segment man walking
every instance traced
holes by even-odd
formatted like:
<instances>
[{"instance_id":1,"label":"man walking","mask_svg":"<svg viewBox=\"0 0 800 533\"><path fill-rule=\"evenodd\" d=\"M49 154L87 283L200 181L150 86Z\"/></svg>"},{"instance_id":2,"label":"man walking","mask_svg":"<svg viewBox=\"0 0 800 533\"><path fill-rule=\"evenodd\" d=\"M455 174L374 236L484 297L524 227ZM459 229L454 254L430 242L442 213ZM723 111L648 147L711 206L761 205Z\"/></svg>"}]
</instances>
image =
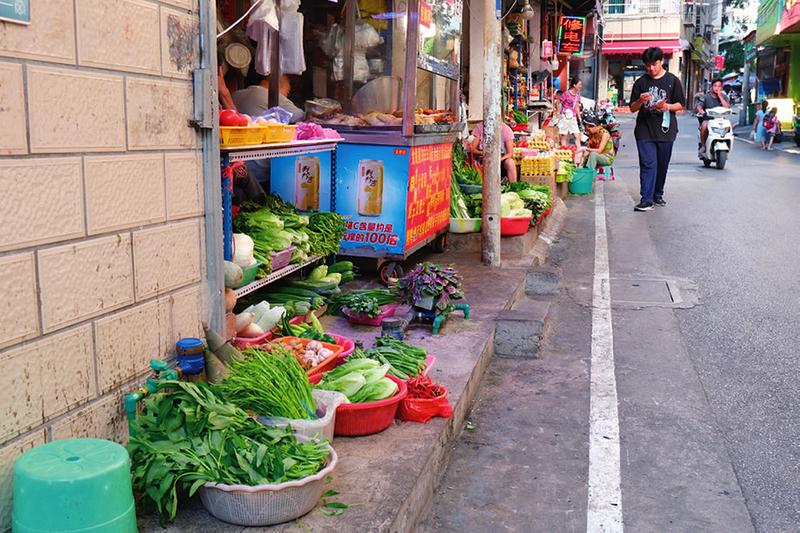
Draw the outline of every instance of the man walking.
<instances>
[{"instance_id":1,"label":"man walking","mask_svg":"<svg viewBox=\"0 0 800 533\"><path fill-rule=\"evenodd\" d=\"M635 211L648 211L653 209L653 205L665 206L666 202L663 197L666 177L674 143L678 131L676 113L684 110L685 100L683 89L679 79L674 75L666 71L663 66L663 52L661 48L652 47L645 50L641 56L647 73L635 81L632 89L630 101L631 112L638 112L634 132L638 150L640 169L640 187L641 201L635 207Z\"/></svg>"}]
</instances>

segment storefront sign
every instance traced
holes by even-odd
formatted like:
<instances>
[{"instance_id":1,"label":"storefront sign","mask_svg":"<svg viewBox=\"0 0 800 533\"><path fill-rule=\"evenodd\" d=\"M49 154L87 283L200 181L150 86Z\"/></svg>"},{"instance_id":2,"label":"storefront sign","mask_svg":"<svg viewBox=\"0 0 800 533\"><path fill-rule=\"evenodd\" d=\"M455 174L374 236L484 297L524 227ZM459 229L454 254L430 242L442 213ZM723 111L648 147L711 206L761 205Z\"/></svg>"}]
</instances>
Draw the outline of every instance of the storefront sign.
<instances>
[{"instance_id":1,"label":"storefront sign","mask_svg":"<svg viewBox=\"0 0 800 533\"><path fill-rule=\"evenodd\" d=\"M419 9L419 22L420 26L430 29L432 20L432 12L431 5L424 0L420 0Z\"/></svg>"},{"instance_id":2,"label":"storefront sign","mask_svg":"<svg viewBox=\"0 0 800 533\"><path fill-rule=\"evenodd\" d=\"M715 58L715 69L716 71L720 71L724 70L725 61L725 57L721 55L717 55Z\"/></svg>"},{"instance_id":3,"label":"storefront sign","mask_svg":"<svg viewBox=\"0 0 800 533\"><path fill-rule=\"evenodd\" d=\"M546 40L542 40L541 51L542 49L541 56L543 58L549 58L553 56L553 45L552 41Z\"/></svg>"},{"instance_id":4,"label":"storefront sign","mask_svg":"<svg viewBox=\"0 0 800 533\"><path fill-rule=\"evenodd\" d=\"M759 45L774 35L778 29L778 25L781 19L781 14L783 10L783 0L764 0L759 3L755 44Z\"/></svg>"},{"instance_id":5,"label":"storefront sign","mask_svg":"<svg viewBox=\"0 0 800 533\"><path fill-rule=\"evenodd\" d=\"M784 0L784 7L780 21L780 28L782 32L790 28L799 22L800 22L800 0Z\"/></svg>"},{"instance_id":6,"label":"storefront sign","mask_svg":"<svg viewBox=\"0 0 800 533\"><path fill-rule=\"evenodd\" d=\"M446 143L437 145L419 146L411 148L411 160L407 201L407 221L405 250L410 249L449 224L449 219L452 161L452 144Z\"/></svg>"},{"instance_id":7,"label":"storefront sign","mask_svg":"<svg viewBox=\"0 0 800 533\"><path fill-rule=\"evenodd\" d=\"M30 0L0 0L0 21L4 21L26 25L31 23L30 14Z\"/></svg>"},{"instance_id":8,"label":"storefront sign","mask_svg":"<svg viewBox=\"0 0 800 533\"><path fill-rule=\"evenodd\" d=\"M562 16L559 25L557 48L559 54L571 55L580 55L583 51L583 47L586 28L586 18L582 17Z\"/></svg>"}]
</instances>

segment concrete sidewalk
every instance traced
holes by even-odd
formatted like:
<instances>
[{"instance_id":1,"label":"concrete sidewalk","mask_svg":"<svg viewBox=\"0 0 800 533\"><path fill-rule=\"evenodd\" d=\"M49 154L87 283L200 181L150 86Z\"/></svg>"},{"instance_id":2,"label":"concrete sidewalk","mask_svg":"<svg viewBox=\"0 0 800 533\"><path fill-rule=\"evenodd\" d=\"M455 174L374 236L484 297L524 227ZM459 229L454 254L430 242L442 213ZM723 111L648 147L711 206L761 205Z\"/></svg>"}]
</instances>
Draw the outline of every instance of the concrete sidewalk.
<instances>
[{"instance_id":1,"label":"concrete sidewalk","mask_svg":"<svg viewBox=\"0 0 800 533\"><path fill-rule=\"evenodd\" d=\"M267 528L244 528L217 521L206 512L197 498L182 503L176 521L163 530L155 516L140 517L139 526L141 532L203 531L209 533L229 533L247 531L310 531L319 532L362 531L376 532L415 531L446 468L453 443L461 432L486 368L493 355L496 319L520 297L531 262L542 260L548 246L547 239L538 239L532 231L524 248L532 251L527 263L517 259L505 262L503 268L491 269L480 264L480 253L464 251L413 257L413 262L425 260L453 264L464 278L465 300L471 307L471 320L464 320L458 312L449 317L439 336L432 336L428 325L409 329L407 341L427 348L438 359L429 377L447 387L454 414L450 419L436 418L425 424L398 422L380 434L356 438L335 438L333 444L340 458L330 487L340 493L335 499L351 506L342 515L334 517L324 516L319 507L293 523ZM355 326L338 317L324 317L325 329L362 341L368 346L380 332L379 328ZM566 215L566 205L559 200L550 216L543 223L542 232L553 239ZM504 239L507 246L513 245Z\"/></svg>"}]
</instances>

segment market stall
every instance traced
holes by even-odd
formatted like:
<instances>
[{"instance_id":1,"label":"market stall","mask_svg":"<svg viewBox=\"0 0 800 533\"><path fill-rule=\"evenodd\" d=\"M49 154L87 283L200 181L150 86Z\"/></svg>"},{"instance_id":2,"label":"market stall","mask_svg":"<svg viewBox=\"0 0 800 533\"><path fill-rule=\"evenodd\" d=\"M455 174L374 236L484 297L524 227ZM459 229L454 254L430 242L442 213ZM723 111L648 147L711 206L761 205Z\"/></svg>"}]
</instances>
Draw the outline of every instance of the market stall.
<instances>
[{"instance_id":1,"label":"market stall","mask_svg":"<svg viewBox=\"0 0 800 533\"><path fill-rule=\"evenodd\" d=\"M318 69L327 77L326 87L333 98L316 98L306 102L307 118L338 131L345 139L337 145L330 208L343 216L347 225L341 248L341 254L378 259L382 279L402 276L401 261L433 240L436 248L443 249L447 232L451 164L451 145L462 125L457 122L461 12L461 1L421 1L394 5L390 3L376 13L367 13L354 2L346 6L340 19L329 32L322 46L327 58Z\"/></svg>"}]
</instances>

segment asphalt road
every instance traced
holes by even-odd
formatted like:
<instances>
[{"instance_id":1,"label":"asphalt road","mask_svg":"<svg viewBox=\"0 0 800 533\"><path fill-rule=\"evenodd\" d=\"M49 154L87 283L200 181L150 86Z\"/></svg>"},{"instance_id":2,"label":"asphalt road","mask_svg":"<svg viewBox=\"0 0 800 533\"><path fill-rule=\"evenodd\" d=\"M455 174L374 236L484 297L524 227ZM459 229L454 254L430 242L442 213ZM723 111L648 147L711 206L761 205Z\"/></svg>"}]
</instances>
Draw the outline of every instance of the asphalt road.
<instances>
[{"instance_id":1,"label":"asphalt road","mask_svg":"<svg viewBox=\"0 0 800 533\"><path fill-rule=\"evenodd\" d=\"M618 396L622 511L625 530L635 532L800 532L800 359L796 356L800 313L800 255L795 244L800 238L800 155L779 151L768 153L737 139L726 169L704 168L696 155L696 119L683 116L664 195L669 205L644 214L632 211L638 199L638 167L630 117L623 117L623 146L615 165L617 180L596 185L594 196L567 198L570 216L551 253L551 263L562 271L562 289L551 309L552 331L539 359L493 359L479 392L469 428L463 432L421 531L586 531L592 328L592 295L596 198L604 195L608 241L615 367Z\"/></svg>"},{"instance_id":2,"label":"asphalt road","mask_svg":"<svg viewBox=\"0 0 800 533\"><path fill-rule=\"evenodd\" d=\"M800 256L797 245L800 235L800 156L783 152L761 152L757 147L737 139L726 169L703 168L695 157L695 123L689 118L681 120L681 129L665 194L668 205L648 220L648 228L656 253L666 273L691 279L697 284L700 302L696 307L675 312L681 336L719 426L755 530L765 532L800 531L800 359L798 355L798 326L800 322ZM618 166L629 194L638 191L635 173L635 152L633 145L621 156ZM625 136L631 139L629 124Z\"/></svg>"}]
</instances>

